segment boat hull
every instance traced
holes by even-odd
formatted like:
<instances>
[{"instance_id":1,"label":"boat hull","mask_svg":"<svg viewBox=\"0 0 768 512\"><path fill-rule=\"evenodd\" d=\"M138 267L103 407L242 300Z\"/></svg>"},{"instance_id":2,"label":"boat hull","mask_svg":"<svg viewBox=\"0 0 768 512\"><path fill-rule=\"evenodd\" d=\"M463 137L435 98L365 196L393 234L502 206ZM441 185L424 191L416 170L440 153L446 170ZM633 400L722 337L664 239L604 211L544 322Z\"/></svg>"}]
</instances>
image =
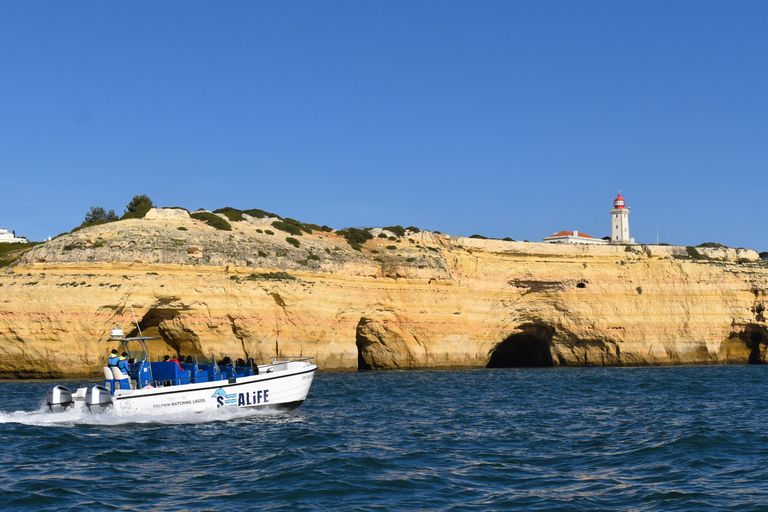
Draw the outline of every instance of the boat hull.
<instances>
[{"instance_id":1,"label":"boat hull","mask_svg":"<svg viewBox=\"0 0 768 512\"><path fill-rule=\"evenodd\" d=\"M317 367L313 364L305 363L289 363L289 367L282 371L218 381L130 390L117 390L112 398L113 410L116 414L154 413L197 412L214 411L218 409L234 408L257 409L268 411L289 411L298 407L305 399L308 393Z\"/></svg>"},{"instance_id":2,"label":"boat hull","mask_svg":"<svg viewBox=\"0 0 768 512\"><path fill-rule=\"evenodd\" d=\"M162 413L185 412L202 412L225 408L243 408L281 411L292 410L299 406L307 396L317 367L312 364L297 369L212 382L132 390L117 390L112 398L114 411L118 414L130 414L140 412L158 412Z\"/></svg>"}]
</instances>

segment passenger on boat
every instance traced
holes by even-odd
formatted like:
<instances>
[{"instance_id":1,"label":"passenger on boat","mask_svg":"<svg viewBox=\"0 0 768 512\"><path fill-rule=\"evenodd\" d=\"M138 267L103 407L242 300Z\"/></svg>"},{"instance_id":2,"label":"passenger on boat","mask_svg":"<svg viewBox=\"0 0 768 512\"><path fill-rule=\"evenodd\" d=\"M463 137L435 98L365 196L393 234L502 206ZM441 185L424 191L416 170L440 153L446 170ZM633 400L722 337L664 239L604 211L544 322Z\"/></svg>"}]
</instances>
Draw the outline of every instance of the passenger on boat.
<instances>
[{"instance_id":1,"label":"passenger on boat","mask_svg":"<svg viewBox=\"0 0 768 512\"><path fill-rule=\"evenodd\" d=\"M130 374L130 365L127 359L127 353L123 352L118 361L116 366L125 374L128 375Z\"/></svg>"},{"instance_id":2,"label":"passenger on boat","mask_svg":"<svg viewBox=\"0 0 768 512\"><path fill-rule=\"evenodd\" d=\"M178 359L176 359L175 355L173 359L172 360L170 356L166 355L165 357L164 355L163 361L166 362L174 363L178 366L180 370L184 370L183 369L179 363Z\"/></svg>"},{"instance_id":3,"label":"passenger on boat","mask_svg":"<svg viewBox=\"0 0 768 512\"><path fill-rule=\"evenodd\" d=\"M113 349L110 354L108 358L108 367L117 367L119 359L117 350Z\"/></svg>"},{"instance_id":4,"label":"passenger on boat","mask_svg":"<svg viewBox=\"0 0 768 512\"><path fill-rule=\"evenodd\" d=\"M185 362L188 363L194 363L194 360L192 356L190 355L189 354L186 358Z\"/></svg>"}]
</instances>

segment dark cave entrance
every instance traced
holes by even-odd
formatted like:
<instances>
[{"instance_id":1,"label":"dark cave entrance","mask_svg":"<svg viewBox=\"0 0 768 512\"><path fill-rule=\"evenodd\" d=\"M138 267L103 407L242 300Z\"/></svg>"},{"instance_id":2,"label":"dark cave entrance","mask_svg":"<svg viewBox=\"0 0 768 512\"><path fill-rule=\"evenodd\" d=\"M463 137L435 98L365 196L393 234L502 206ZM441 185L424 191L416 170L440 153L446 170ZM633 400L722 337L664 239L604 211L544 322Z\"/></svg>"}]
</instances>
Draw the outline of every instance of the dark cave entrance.
<instances>
[{"instance_id":1,"label":"dark cave entrance","mask_svg":"<svg viewBox=\"0 0 768 512\"><path fill-rule=\"evenodd\" d=\"M181 354L192 353L183 341L175 338L165 327L165 323L172 323L175 318L179 315L179 311L174 309L160 308L151 308L143 315L145 316L138 318L142 336L160 338L155 340L147 340L146 343L153 360L156 360L164 354ZM139 336L139 331L134 323L133 328L130 332L126 332L126 337L134 337Z\"/></svg>"},{"instance_id":2,"label":"dark cave entrance","mask_svg":"<svg viewBox=\"0 0 768 512\"><path fill-rule=\"evenodd\" d=\"M358 356L358 371L365 371L372 370L373 368L366 359L366 354L370 360L371 356L367 350L372 344L372 340L367 335L367 327L369 320L365 318L361 318L356 329L356 344Z\"/></svg>"},{"instance_id":3,"label":"dark cave entrance","mask_svg":"<svg viewBox=\"0 0 768 512\"><path fill-rule=\"evenodd\" d=\"M178 311L171 309L150 309L139 321L139 325L142 335L147 336L161 336L162 326L160 325L167 321L172 322L175 317L179 315ZM134 327L128 336L138 336L139 332L134 323Z\"/></svg>"},{"instance_id":4,"label":"dark cave entrance","mask_svg":"<svg viewBox=\"0 0 768 512\"><path fill-rule=\"evenodd\" d=\"M536 324L528 324L520 326L521 332L512 334L495 347L486 368L550 367L554 366L551 351L552 338L555 331L552 327Z\"/></svg>"},{"instance_id":5,"label":"dark cave entrance","mask_svg":"<svg viewBox=\"0 0 768 512\"><path fill-rule=\"evenodd\" d=\"M746 347L750 350L748 364L765 364L765 360L766 354L761 351L761 344L764 349L768 344L768 328L762 325L752 324L748 324L743 331L737 334L738 338L745 343Z\"/></svg>"}]
</instances>

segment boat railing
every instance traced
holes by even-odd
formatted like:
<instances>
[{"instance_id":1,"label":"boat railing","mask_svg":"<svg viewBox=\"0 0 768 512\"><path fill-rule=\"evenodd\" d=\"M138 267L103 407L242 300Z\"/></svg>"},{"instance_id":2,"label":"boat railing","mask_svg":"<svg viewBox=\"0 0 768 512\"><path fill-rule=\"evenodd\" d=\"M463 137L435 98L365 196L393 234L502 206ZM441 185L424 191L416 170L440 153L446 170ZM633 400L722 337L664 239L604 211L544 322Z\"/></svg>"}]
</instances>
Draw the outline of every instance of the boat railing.
<instances>
[{"instance_id":1,"label":"boat railing","mask_svg":"<svg viewBox=\"0 0 768 512\"><path fill-rule=\"evenodd\" d=\"M264 358L255 359L255 361L264 360L269 361L273 363L280 362L305 362L314 363L314 357L310 356L278 356L280 357Z\"/></svg>"},{"instance_id":2,"label":"boat railing","mask_svg":"<svg viewBox=\"0 0 768 512\"><path fill-rule=\"evenodd\" d=\"M205 382L224 381L266 373L280 372L288 369L288 364L292 362L302 362L314 364L314 357L308 356L284 356L261 358L250 358L247 362L240 359L233 360L228 357L218 358L214 357L210 358L191 356L190 362L164 361L151 362L147 361L139 362L138 366L131 374L131 387L163 387Z\"/></svg>"}]
</instances>

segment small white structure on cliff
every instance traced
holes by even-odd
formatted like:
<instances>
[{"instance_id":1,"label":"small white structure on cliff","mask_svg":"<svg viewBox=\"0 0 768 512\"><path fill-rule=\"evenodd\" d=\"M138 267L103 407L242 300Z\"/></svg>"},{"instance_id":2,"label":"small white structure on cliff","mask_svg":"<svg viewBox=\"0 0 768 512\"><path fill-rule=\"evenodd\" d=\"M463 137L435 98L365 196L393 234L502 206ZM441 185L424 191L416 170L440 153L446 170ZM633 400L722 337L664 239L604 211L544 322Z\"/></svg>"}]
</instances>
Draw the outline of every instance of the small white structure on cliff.
<instances>
[{"instance_id":1,"label":"small white structure on cliff","mask_svg":"<svg viewBox=\"0 0 768 512\"><path fill-rule=\"evenodd\" d=\"M586 234L575 231L561 231L543 239L544 242L553 243L580 244L608 244L606 240L596 238Z\"/></svg>"},{"instance_id":2,"label":"small white structure on cliff","mask_svg":"<svg viewBox=\"0 0 768 512\"><path fill-rule=\"evenodd\" d=\"M618 197L613 201L614 209L610 210L612 219L611 230L611 238L610 243L615 244L634 244L634 239L629 237L629 228L628 217L631 209L625 205L625 201L622 197L619 190Z\"/></svg>"},{"instance_id":3,"label":"small white structure on cliff","mask_svg":"<svg viewBox=\"0 0 768 512\"><path fill-rule=\"evenodd\" d=\"M16 237L14 233L10 233L5 229L0 229L0 243L28 243L28 240L24 237Z\"/></svg>"}]
</instances>

